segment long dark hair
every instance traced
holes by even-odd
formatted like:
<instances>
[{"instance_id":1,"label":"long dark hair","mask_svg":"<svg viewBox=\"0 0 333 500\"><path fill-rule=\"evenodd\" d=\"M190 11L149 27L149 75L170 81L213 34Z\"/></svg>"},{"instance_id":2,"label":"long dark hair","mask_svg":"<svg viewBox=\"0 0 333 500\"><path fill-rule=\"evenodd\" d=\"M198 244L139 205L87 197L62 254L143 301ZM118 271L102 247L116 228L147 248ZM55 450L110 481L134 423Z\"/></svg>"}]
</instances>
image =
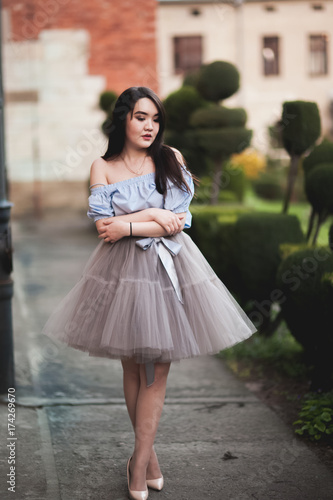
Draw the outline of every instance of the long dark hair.
<instances>
[{"instance_id":1,"label":"long dark hair","mask_svg":"<svg viewBox=\"0 0 333 500\"><path fill-rule=\"evenodd\" d=\"M105 160L114 159L120 155L124 147L126 135L126 117L129 112L131 113L131 118L133 118L133 112L136 102L142 98L147 98L151 99L158 109L159 125L159 131L154 141L147 149L147 154L153 159L156 169L155 177L156 187L159 192L164 195L166 194L168 179L181 189L185 191L189 191L189 187L182 175L182 168L173 150L163 142L163 136L165 128L165 109L159 97L148 87L131 87L125 90L118 98L115 104L111 121L105 128L108 134L108 146L106 151L102 158ZM185 168L187 166L185 160L184 161Z\"/></svg>"}]
</instances>

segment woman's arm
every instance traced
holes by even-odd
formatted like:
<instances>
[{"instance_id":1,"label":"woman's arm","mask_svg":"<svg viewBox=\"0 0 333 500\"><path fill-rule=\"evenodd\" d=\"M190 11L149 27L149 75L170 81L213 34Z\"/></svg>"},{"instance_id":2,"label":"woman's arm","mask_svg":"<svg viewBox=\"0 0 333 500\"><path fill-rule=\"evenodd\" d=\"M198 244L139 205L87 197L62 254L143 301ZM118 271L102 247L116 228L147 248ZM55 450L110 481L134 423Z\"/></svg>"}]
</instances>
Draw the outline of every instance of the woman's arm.
<instances>
[{"instance_id":1,"label":"woman's arm","mask_svg":"<svg viewBox=\"0 0 333 500\"><path fill-rule=\"evenodd\" d=\"M161 225L168 233L175 231L181 227L181 221L177 215L170 211L158 208L149 208L134 213L111 217L103 218L97 221L96 222L96 227L99 234L105 229L105 224L114 224L115 220L126 222L145 222L154 221ZM91 185L96 184L104 185L108 184L107 173L105 165L105 161L99 158L92 163L90 171L90 181Z\"/></svg>"},{"instance_id":2,"label":"woman's arm","mask_svg":"<svg viewBox=\"0 0 333 500\"><path fill-rule=\"evenodd\" d=\"M179 218L180 224L178 227L168 231L158 223L154 221L140 222L133 222L133 219L128 221L119 220L120 217L115 217L111 218L111 222L105 225L99 229L99 238L104 240L104 241L113 243L126 236L130 236L130 222L132 222L132 236L153 237L170 236L178 233L182 231L185 225L186 213L173 214ZM133 215L132 213L127 215Z\"/></svg>"},{"instance_id":3,"label":"woman's arm","mask_svg":"<svg viewBox=\"0 0 333 500\"><path fill-rule=\"evenodd\" d=\"M174 234L180 231L184 228L185 220L182 214L176 214L166 209L154 208L150 208L141 211L128 214L101 219L95 223L99 234L105 234L106 226L114 223L118 221L126 223L129 227L130 222L140 224L150 222L154 222L161 226L168 235ZM149 227L157 229L156 224ZM141 231L143 230L143 226L139 226ZM122 228L126 231L125 227ZM117 227L121 229L121 226Z\"/></svg>"}]
</instances>

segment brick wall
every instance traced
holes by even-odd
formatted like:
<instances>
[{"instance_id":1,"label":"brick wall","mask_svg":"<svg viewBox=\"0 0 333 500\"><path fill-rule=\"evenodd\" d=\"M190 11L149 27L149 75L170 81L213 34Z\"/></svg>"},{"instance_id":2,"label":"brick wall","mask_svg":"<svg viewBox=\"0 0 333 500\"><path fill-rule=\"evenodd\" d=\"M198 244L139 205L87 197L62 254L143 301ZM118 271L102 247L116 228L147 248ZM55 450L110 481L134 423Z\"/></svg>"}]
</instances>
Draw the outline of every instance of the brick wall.
<instances>
[{"instance_id":1,"label":"brick wall","mask_svg":"<svg viewBox=\"0 0 333 500\"><path fill-rule=\"evenodd\" d=\"M2 0L2 7L7 10L10 25L9 29L11 41L36 40L42 30L59 29L87 29L90 35L90 46L89 73L93 75L102 75L106 77L107 87L119 93L129 86L136 85L143 85L152 88L155 92L159 92L156 68L156 12L157 4L156 0L77 0Z\"/></svg>"}]
</instances>

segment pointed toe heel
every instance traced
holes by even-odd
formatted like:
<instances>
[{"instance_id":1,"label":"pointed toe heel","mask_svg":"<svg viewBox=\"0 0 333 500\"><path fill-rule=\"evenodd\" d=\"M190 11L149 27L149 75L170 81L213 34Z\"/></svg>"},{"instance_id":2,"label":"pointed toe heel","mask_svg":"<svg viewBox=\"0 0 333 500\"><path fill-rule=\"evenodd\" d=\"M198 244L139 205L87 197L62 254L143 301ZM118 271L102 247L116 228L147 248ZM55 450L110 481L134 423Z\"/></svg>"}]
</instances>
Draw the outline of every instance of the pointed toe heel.
<instances>
[{"instance_id":1,"label":"pointed toe heel","mask_svg":"<svg viewBox=\"0 0 333 500\"><path fill-rule=\"evenodd\" d=\"M129 467L130 461L132 457L130 457L127 463L127 479L129 498L132 500L147 500L148 498L148 489L147 486L145 491L135 491L130 489L130 472Z\"/></svg>"},{"instance_id":2,"label":"pointed toe heel","mask_svg":"<svg viewBox=\"0 0 333 500\"><path fill-rule=\"evenodd\" d=\"M158 491L161 491L164 485L164 480L163 475L161 478L155 479L146 480L147 487Z\"/></svg>"}]
</instances>

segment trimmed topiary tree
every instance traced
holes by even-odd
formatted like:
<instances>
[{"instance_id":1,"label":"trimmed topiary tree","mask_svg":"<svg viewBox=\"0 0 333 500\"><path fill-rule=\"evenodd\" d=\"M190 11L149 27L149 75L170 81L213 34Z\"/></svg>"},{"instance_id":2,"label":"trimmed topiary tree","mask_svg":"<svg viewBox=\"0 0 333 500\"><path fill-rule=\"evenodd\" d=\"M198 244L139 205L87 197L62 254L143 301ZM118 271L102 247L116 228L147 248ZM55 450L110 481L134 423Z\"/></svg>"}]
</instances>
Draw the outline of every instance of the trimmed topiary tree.
<instances>
[{"instance_id":1,"label":"trimmed topiary tree","mask_svg":"<svg viewBox=\"0 0 333 500\"><path fill-rule=\"evenodd\" d=\"M99 99L99 106L106 114L106 118L101 127L104 134L107 136L109 135L109 131L108 128L109 128L112 121L112 117L113 107L118 97L116 93L112 91L108 90L101 93Z\"/></svg>"},{"instance_id":2,"label":"trimmed topiary tree","mask_svg":"<svg viewBox=\"0 0 333 500\"><path fill-rule=\"evenodd\" d=\"M221 183L223 164L234 153L239 153L249 146L253 132L245 128L247 117L245 110L240 108L230 109L219 104L220 101L234 94L239 89L239 73L236 67L230 63L222 61L216 61L203 67L196 80L196 87L204 99L213 103L209 108L196 110L190 117L190 124L193 129L197 144L213 162L214 167L212 189L209 203L214 204L218 202Z\"/></svg>"},{"instance_id":3,"label":"trimmed topiary tree","mask_svg":"<svg viewBox=\"0 0 333 500\"><path fill-rule=\"evenodd\" d=\"M286 193L283 208L283 213L287 213L295 182L297 176L299 161L303 154L313 146L320 135L321 131L320 115L317 104L313 102L299 101L283 102L282 120L281 118L280 127L282 131L282 138L283 144L291 159Z\"/></svg>"},{"instance_id":4,"label":"trimmed topiary tree","mask_svg":"<svg viewBox=\"0 0 333 500\"><path fill-rule=\"evenodd\" d=\"M197 79L196 88L205 100L211 101L217 104L221 101L233 95L239 89L240 81L240 76L236 67L231 63L224 61L215 61L202 67Z\"/></svg>"},{"instance_id":5,"label":"trimmed topiary tree","mask_svg":"<svg viewBox=\"0 0 333 500\"><path fill-rule=\"evenodd\" d=\"M308 174L313 168L322 163L333 163L333 142L329 141L328 139L324 138L320 144L316 145L308 156L304 158L302 163L303 169L305 174Z\"/></svg>"},{"instance_id":6,"label":"trimmed topiary tree","mask_svg":"<svg viewBox=\"0 0 333 500\"><path fill-rule=\"evenodd\" d=\"M199 69L187 72L183 80L182 86L191 86L195 88L197 87L197 83L199 78L200 72L204 65L202 65Z\"/></svg>"},{"instance_id":7,"label":"trimmed topiary tree","mask_svg":"<svg viewBox=\"0 0 333 500\"><path fill-rule=\"evenodd\" d=\"M191 170L198 176L206 172L208 167L203 151L198 148L197 141L189 129L189 120L190 116L195 110L209 105L209 103L203 99L195 88L189 85L185 85L169 95L163 102L166 112L166 121L165 142L169 145L181 150L183 155L191 166Z\"/></svg>"},{"instance_id":8,"label":"trimmed topiary tree","mask_svg":"<svg viewBox=\"0 0 333 500\"><path fill-rule=\"evenodd\" d=\"M197 109L209 105L201 96L195 88L191 86L184 86L176 91L171 93L163 102L166 112L166 129L178 133L183 133L189 126L189 119L191 114Z\"/></svg>"},{"instance_id":9,"label":"trimmed topiary tree","mask_svg":"<svg viewBox=\"0 0 333 500\"><path fill-rule=\"evenodd\" d=\"M209 166L208 162L209 160L206 156L203 150L199 148L196 140L191 130L186 130L182 133L171 130L166 130L164 135L166 144L167 144L180 150L188 163L191 167L191 171L197 176L206 175L209 170Z\"/></svg>"},{"instance_id":10,"label":"trimmed topiary tree","mask_svg":"<svg viewBox=\"0 0 333 500\"><path fill-rule=\"evenodd\" d=\"M315 244L321 226L328 216L333 215L333 143L325 139L321 143L314 148L308 157L305 158L303 162L305 189L308 200L312 206L307 235L307 240L310 240L313 230L314 225L315 229L312 243Z\"/></svg>"},{"instance_id":11,"label":"trimmed topiary tree","mask_svg":"<svg viewBox=\"0 0 333 500\"><path fill-rule=\"evenodd\" d=\"M116 93L112 91L108 90L106 91L105 91L100 94L99 103L99 107L109 115L112 111L113 104L114 104L118 97Z\"/></svg>"},{"instance_id":12,"label":"trimmed topiary tree","mask_svg":"<svg viewBox=\"0 0 333 500\"><path fill-rule=\"evenodd\" d=\"M244 127L246 123L247 119L246 111L242 108L233 108L233 109L222 106L210 106L209 108L203 109L198 109L192 116L190 121L192 125L197 128L206 129L211 130L209 129L228 127Z\"/></svg>"},{"instance_id":13,"label":"trimmed topiary tree","mask_svg":"<svg viewBox=\"0 0 333 500\"><path fill-rule=\"evenodd\" d=\"M305 177L305 190L308 199L313 208L313 212L317 215L317 224L312 243L315 244L319 231L320 227L333 212L333 162L331 163L322 163L310 170L310 171Z\"/></svg>"}]
</instances>

